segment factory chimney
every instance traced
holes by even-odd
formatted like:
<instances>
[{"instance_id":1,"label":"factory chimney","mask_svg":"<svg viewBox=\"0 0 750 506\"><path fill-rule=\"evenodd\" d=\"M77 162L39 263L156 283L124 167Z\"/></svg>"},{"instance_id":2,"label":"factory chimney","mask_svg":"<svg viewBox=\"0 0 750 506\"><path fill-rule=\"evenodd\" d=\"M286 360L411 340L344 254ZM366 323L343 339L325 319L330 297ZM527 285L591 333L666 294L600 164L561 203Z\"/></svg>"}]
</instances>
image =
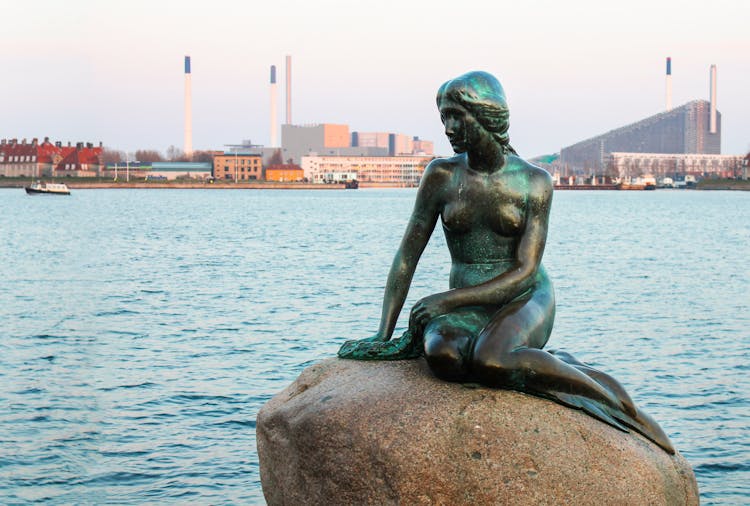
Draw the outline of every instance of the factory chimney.
<instances>
[{"instance_id":1,"label":"factory chimney","mask_svg":"<svg viewBox=\"0 0 750 506\"><path fill-rule=\"evenodd\" d=\"M292 123L291 100L291 56L287 54L286 59L286 124L291 125Z\"/></svg>"},{"instance_id":2,"label":"factory chimney","mask_svg":"<svg viewBox=\"0 0 750 506\"><path fill-rule=\"evenodd\" d=\"M669 111L672 109L672 87L671 64L671 57L667 57L666 62L666 110Z\"/></svg>"},{"instance_id":3,"label":"factory chimney","mask_svg":"<svg viewBox=\"0 0 750 506\"><path fill-rule=\"evenodd\" d=\"M277 105L278 101L277 94L276 67L277 66L273 65L270 68L270 102L271 100L270 109L270 147L278 147L277 138L277 133L278 129L277 122Z\"/></svg>"},{"instance_id":4,"label":"factory chimney","mask_svg":"<svg viewBox=\"0 0 750 506\"><path fill-rule=\"evenodd\" d=\"M191 96L191 65L190 56L185 56L184 62L185 70L185 82L184 109L185 113L184 136L184 152L187 157L192 157L192 119Z\"/></svg>"},{"instance_id":5,"label":"factory chimney","mask_svg":"<svg viewBox=\"0 0 750 506\"><path fill-rule=\"evenodd\" d=\"M710 127L709 132L713 134L717 133L717 104L716 106L717 98L717 68L715 64L710 65Z\"/></svg>"}]
</instances>

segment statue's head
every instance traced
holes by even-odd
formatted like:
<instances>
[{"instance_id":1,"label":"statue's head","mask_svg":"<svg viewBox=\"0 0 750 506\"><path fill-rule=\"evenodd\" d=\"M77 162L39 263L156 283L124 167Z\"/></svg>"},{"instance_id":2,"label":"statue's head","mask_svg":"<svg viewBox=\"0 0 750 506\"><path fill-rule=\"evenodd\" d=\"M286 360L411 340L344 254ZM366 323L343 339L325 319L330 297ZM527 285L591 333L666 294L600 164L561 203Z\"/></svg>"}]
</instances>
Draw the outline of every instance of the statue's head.
<instances>
[{"instance_id":1,"label":"statue's head","mask_svg":"<svg viewBox=\"0 0 750 506\"><path fill-rule=\"evenodd\" d=\"M481 71L473 71L446 82L438 89L437 102L439 108L442 101L447 99L456 102L466 109L494 138L502 147L504 152L516 154L514 149L509 145L509 110L504 91L499 81L489 73Z\"/></svg>"}]
</instances>

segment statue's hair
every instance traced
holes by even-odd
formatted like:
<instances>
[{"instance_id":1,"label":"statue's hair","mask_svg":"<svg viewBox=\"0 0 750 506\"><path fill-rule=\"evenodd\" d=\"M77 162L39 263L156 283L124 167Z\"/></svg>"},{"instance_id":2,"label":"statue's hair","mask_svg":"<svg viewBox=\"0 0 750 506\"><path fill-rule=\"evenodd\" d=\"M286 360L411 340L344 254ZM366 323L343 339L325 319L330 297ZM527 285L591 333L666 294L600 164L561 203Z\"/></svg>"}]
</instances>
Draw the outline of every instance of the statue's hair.
<instances>
[{"instance_id":1,"label":"statue's hair","mask_svg":"<svg viewBox=\"0 0 750 506\"><path fill-rule=\"evenodd\" d=\"M505 154L517 154L509 142L509 110L504 91L499 81L489 73L480 71L472 71L444 83L438 90L437 99L438 107L443 98L451 99L466 108L477 120L495 139L500 145Z\"/></svg>"}]
</instances>

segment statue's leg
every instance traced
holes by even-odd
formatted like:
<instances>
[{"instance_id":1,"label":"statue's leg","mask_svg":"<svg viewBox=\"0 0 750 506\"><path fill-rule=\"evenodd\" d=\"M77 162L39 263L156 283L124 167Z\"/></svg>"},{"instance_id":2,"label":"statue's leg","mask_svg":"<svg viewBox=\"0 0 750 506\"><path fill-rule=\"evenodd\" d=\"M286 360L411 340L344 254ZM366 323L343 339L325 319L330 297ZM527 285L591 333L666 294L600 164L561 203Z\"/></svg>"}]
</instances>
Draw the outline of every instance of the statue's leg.
<instances>
[{"instance_id":1,"label":"statue's leg","mask_svg":"<svg viewBox=\"0 0 750 506\"><path fill-rule=\"evenodd\" d=\"M585 373L541 349L547 341L551 332L555 309L554 295L550 286L542 282L532 293L530 298L511 303L496 313L478 336L474 349L470 368L481 383L491 386L511 388L554 397L555 392L578 395L602 402L618 410L624 409L622 401L614 393Z\"/></svg>"},{"instance_id":2,"label":"statue's leg","mask_svg":"<svg viewBox=\"0 0 750 506\"><path fill-rule=\"evenodd\" d=\"M620 399L625 408L625 412L629 417L621 418L614 414L619 420L642 434L672 454L675 452L671 442L659 425L649 416L637 408L632 399L621 384L613 377L581 362L567 352L549 350L550 353L576 368L591 377L611 391Z\"/></svg>"},{"instance_id":3,"label":"statue's leg","mask_svg":"<svg viewBox=\"0 0 750 506\"><path fill-rule=\"evenodd\" d=\"M447 381L470 381L470 362L473 345L479 333L489 320L493 313L492 309L476 308L462 308L454 312L439 316L428 323L423 331L424 343L424 356L430 368L436 376Z\"/></svg>"},{"instance_id":4,"label":"statue's leg","mask_svg":"<svg viewBox=\"0 0 750 506\"><path fill-rule=\"evenodd\" d=\"M613 377L603 372L593 368L584 363L580 362L567 352L551 350L548 350L549 353L576 368L580 371L589 376L612 392L616 396L620 399L627 413L631 416L637 416L637 409L634 402L623 386Z\"/></svg>"}]
</instances>

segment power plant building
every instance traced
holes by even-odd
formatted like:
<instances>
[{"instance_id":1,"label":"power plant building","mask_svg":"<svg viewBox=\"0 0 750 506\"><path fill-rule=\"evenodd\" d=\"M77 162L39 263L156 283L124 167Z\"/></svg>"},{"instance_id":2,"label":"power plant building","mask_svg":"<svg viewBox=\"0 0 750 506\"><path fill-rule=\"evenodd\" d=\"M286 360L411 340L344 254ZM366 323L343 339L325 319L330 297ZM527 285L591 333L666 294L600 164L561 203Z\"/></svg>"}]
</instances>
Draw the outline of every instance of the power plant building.
<instances>
[{"instance_id":1,"label":"power plant building","mask_svg":"<svg viewBox=\"0 0 750 506\"><path fill-rule=\"evenodd\" d=\"M348 125L333 124L297 125L284 124L282 128L282 157L285 162L291 161L293 163L300 164L302 156L319 155L364 156L385 156L389 154L387 148L371 147L352 147L350 137ZM274 150L264 150L264 156L271 156Z\"/></svg>"},{"instance_id":2,"label":"power plant building","mask_svg":"<svg viewBox=\"0 0 750 506\"><path fill-rule=\"evenodd\" d=\"M607 167L611 153L693 154L720 154L721 138L721 114L711 107L711 103L704 100L695 100L676 108L665 111L632 124L622 127L562 149L559 162L562 169L571 172L603 172Z\"/></svg>"},{"instance_id":3,"label":"power plant building","mask_svg":"<svg viewBox=\"0 0 750 506\"><path fill-rule=\"evenodd\" d=\"M421 140L417 137L413 137L403 134L399 134L384 132L353 132L351 140L352 147L367 147L386 148L389 156L412 155L430 155L434 154L434 143L430 141Z\"/></svg>"}]
</instances>

